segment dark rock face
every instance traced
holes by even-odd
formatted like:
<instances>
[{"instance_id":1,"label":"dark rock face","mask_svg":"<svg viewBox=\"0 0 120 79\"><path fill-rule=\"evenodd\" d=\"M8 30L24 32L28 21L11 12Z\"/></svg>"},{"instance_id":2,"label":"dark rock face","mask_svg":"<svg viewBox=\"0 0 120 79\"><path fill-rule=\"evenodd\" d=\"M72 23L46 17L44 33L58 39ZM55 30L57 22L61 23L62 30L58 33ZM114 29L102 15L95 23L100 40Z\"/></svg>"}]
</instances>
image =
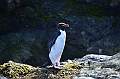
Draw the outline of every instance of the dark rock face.
<instances>
[{"instance_id":1,"label":"dark rock face","mask_svg":"<svg viewBox=\"0 0 120 79\"><path fill-rule=\"evenodd\" d=\"M26 29L21 29L23 30L16 33L13 33L0 37L1 41L0 39L0 47L1 45L0 52L1 55L0 59L1 63L4 63L5 61L12 60L17 62L28 63L26 64L36 65L40 65L40 63L44 63L46 59L44 56L46 56L46 49L47 39L44 31L35 29L29 30L27 28L27 32Z\"/></svg>"},{"instance_id":2,"label":"dark rock face","mask_svg":"<svg viewBox=\"0 0 120 79\"><path fill-rule=\"evenodd\" d=\"M1 0L0 3L1 8L0 6L2 12L0 14L0 36L1 34L0 41L0 63L3 63L9 61L7 60L12 60L17 62L21 62L33 65L39 65L44 63L46 59L46 45L48 40L50 36L54 31L57 24L57 23L61 22L65 22L71 25L69 29L67 29L67 38L66 45L62 58L62 60L69 59L78 58L90 53L112 55L120 51L120 36L119 38L120 33L119 28L120 30L120 15L119 17L120 7L119 2L118 0L114 0L114 2L108 0L104 0L107 2L105 2L102 0L73 0L57 1L57 2L53 0L49 1L45 0L41 1L37 0ZM116 4L114 5L114 7L112 3Z\"/></svg>"}]
</instances>

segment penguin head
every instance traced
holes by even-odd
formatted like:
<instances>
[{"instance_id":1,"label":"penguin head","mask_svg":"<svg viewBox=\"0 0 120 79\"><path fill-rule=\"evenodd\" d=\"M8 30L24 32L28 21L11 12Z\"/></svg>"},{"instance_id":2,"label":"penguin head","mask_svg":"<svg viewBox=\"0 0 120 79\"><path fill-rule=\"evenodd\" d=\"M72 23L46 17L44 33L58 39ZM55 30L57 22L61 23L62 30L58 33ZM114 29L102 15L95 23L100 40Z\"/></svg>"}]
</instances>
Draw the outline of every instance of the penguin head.
<instances>
[{"instance_id":1,"label":"penguin head","mask_svg":"<svg viewBox=\"0 0 120 79\"><path fill-rule=\"evenodd\" d=\"M64 29L69 27L69 24L63 23L58 23L57 28L62 30L66 30Z\"/></svg>"}]
</instances>

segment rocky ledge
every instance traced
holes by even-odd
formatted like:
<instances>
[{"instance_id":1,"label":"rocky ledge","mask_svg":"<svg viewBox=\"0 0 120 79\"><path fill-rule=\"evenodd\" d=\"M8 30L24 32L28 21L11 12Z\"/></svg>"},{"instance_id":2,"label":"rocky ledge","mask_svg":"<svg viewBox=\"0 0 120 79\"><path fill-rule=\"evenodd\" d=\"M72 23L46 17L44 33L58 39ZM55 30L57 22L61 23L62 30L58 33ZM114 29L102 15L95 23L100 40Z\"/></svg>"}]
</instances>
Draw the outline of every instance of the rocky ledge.
<instances>
[{"instance_id":1,"label":"rocky ledge","mask_svg":"<svg viewBox=\"0 0 120 79\"><path fill-rule=\"evenodd\" d=\"M0 65L0 79L31 79L120 79L120 53L114 55L113 56L101 55L90 54L85 56L82 58L76 58L73 60L67 60L61 63L63 66L61 70L55 69L54 70L53 66L48 66L45 68L34 67L26 64L17 63L12 61L7 61L9 62L2 64L4 65Z\"/></svg>"}]
</instances>

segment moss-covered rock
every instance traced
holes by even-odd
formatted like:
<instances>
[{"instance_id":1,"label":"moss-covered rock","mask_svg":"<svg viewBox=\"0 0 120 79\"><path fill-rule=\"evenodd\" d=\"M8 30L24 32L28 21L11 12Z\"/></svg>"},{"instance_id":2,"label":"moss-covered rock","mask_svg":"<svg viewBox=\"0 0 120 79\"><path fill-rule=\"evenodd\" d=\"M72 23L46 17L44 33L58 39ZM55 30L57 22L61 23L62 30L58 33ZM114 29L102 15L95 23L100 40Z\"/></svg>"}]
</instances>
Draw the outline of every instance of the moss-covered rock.
<instances>
[{"instance_id":1,"label":"moss-covered rock","mask_svg":"<svg viewBox=\"0 0 120 79\"><path fill-rule=\"evenodd\" d=\"M25 79L34 79L32 78L39 79L56 79L54 78L59 79L77 79L75 78L84 79L90 78L93 79L98 79L107 78L112 79L117 78L119 79L120 77L120 68L119 63L120 65L119 61L120 63L119 59L115 58L117 59L111 57L111 56L102 55L102 59L105 59L105 61L100 61L101 55L96 55L90 54L92 55L87 55L85 59L85 57L77 59L64 61L65 62L61 62L62 66L62 69L56 69L52 67L54 66L50 65L45 68L34 67L26 64L17 63L12 61L7 61L9 62L2 64L4 65L0 65L0 75L1 73L4 77L12 79L18 78ZM91 61L90 59L91 56ZM88 60L87 58L88 56ZM95 60L96 59L98 60Z\"/></svg>"}]
</instances>

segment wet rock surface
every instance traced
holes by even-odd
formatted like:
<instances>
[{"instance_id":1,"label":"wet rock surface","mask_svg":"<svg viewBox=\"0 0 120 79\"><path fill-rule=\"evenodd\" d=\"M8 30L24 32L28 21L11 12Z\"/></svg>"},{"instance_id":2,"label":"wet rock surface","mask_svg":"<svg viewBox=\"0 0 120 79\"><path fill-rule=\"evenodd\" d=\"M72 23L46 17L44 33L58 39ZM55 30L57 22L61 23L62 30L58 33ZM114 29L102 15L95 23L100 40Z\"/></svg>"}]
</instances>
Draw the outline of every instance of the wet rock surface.
<instances>
[{"instance_id":1,"label":"wet rock surface","mask_svg":"<svg viewBox=\"0 0 120 79\"><path fill-rule=\"evenodd\" d=\"M24 79L89 79L119 79L120 77L120 63L119 56L118 56L120 53L116 54L118 57L113 56L99 55L92 55L94 54L86 55L85 57L77 59L71 60L67 60L60 63L63 65L61 70L55 69L54 70L53 66L48 66L45 68L34 67L26 64L18 63L11 61L8 62L3 64L4 65L0 65L0 73L2 78L4 79L8 78L13 79L17 78ZM101 61L101 59L104 59L104 61Z\"/></svg>"}]
</instances>

